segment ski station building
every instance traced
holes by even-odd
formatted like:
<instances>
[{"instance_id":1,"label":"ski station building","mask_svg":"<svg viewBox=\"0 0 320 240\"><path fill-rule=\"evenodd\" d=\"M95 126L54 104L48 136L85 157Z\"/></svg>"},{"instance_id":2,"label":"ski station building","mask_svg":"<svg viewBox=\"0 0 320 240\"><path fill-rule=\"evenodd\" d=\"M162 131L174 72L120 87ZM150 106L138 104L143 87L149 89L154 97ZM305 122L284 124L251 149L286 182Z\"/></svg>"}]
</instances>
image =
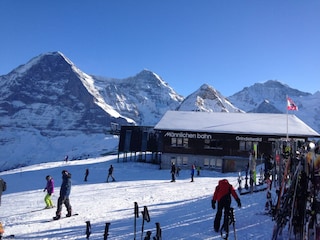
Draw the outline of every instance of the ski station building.
<instances>
[{"instance_id":1,"label":"ski station building","mask_svg":"<svg viewBox=\"0 0 320 240\"><path fill-rule=\"evenodd\" d=\"M193 164L199 166L203 169L212 169L224 172L244 171L252 158L257 165L263 163L265 158L269 156L276 160L288 144L295 148L311 139L320 137L318 133L293 114L246 113L208 112L181 111L168 111L154 127L132 126L122 126L121 129L118 153L124 153L127 161L127 153L145 152L145 155L140 155L138 160L147 161L146 152L152 152L152 162L160 164L160 168L165 169L169 169L173 163L183 169L190 169Z\"/></svg>"},{"instance_id":2,"label":"ski station building","mask_svg":"<svg viewBox=\"0 0 320 240\"><path fill-rule=\"evenodd\" d=\"M311 138L319 138L320 135L296 116L289 114L248 113L206 112L180 111L168 111L156 125L154 129L159 132L161 141L159 142L161 151L161 168L170 168L171 164L174 163L181 168L190 169L193 164L199 166L203 169L211 169L220 170L224 172L242 171L246 168L250 159L254 158L256 164L263 163L265 157L270 156L276 159L289 142L294 148Z\"/></svg>"}]
</instances>

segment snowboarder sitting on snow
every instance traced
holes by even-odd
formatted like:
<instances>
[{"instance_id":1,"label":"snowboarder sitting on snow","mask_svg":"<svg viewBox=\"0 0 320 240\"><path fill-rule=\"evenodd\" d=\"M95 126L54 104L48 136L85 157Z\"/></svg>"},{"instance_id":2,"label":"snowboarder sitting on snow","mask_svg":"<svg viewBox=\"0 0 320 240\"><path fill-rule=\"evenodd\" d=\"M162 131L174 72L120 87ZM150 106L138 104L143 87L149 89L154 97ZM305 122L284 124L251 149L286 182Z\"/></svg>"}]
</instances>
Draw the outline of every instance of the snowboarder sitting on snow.
<instances>
[{"instance_id":1,"label":"snowboarder sitting on snow","mask_svg":"<svg viewBox=\"0 0 320 240\"><path fill-rule=\"evenodd\" d=\"M46 186L43 191L47 191L47 193L44 199L45 203L46 203L46 207L45 207L46 209L53 208L53 203L51 199L51 195L53 194L54 190L54 183L53 178L49 175L47 176L46 177L47 182Z\"/></svg>"},{"instance_id":2,"label":"snowboarder sitting on snow","mask_svg":"<svg viewBox=\"0 0 320 240\"><path fill-rule=\"evenodd\" d=\"M219 181L218 185L215 189L211 203L212 203L212 208L215 209L216 200L218 203L218 207L216 215L214 221L214 230L218 233L220 228L220 224L223 208L224 210L224 222L223 226L228 229L228 214L230 209L231 201L231 195L233 196L237 203L239 208L241 208L241 203L239 198L233 187L228 181L227 179L224 179Z\"/></svg>"},{"instance_id":3,"label":"snowboarder sitting on snow","mask_svg":"<svg viewBox=\"0 0 320 240\"><path fill-rule=\"evenodd\" d=\"M62 204L64 204L66 207L68 212L66 216L66 217L70 217L72 214L72 208L70 204L69 197L71 190L71 173L65 170L64 169L62 172L62 182L60 190L60 195L58 199L56 215L53 219L56 220L60 219L61 215L62 208Z\"/></svg>"}]
</instances>

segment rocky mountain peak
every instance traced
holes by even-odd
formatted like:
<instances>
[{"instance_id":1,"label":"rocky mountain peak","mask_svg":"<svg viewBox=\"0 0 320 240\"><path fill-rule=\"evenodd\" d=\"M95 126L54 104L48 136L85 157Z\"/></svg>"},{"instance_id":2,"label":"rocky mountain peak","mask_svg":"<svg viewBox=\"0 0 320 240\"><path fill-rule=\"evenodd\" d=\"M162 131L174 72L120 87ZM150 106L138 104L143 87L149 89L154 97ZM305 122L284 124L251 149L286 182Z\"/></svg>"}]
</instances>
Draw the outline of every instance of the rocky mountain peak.
<instances>
[{"instance_id":1,"label":"rocky mountain peak","mask_svg":"<svg viewBox=\"0 0 320 240\"><path fill-rule=\"evenodd\" d=\"M52 136L65 134L60 130L71 131L80 131L89 133L98 132L103 132L109 126L111 121L116 121L129 124L119 113L114 114L110 114L114 110L101 99L98 94L92 95L97 92L90 83L91 78L75 67L70 60L65 57L59 52L54 52L40 55L34 58L24 65L22 65L5 76L0 76L0 82L6 85L5 91L0 100L0 116L4 119L10 117L12 122L18 126L26 128L30 126L42 132ZM105 109L110 109L109 113Z\"/></svg>"},{"instance_id":2,"label":"rocky mountain peak","mask_svg":"<svg viewBox=\"0 0 320 240\"><path fill-rule=\"evenodd\" d=\"M178 110L183 111L197 111L214 112L212 111L219 112L242 112L241 110L234 106L215 89L207 84L203 84L199 89L187 97L181 104L178 108Z\"/></svg>"}]
</instances>

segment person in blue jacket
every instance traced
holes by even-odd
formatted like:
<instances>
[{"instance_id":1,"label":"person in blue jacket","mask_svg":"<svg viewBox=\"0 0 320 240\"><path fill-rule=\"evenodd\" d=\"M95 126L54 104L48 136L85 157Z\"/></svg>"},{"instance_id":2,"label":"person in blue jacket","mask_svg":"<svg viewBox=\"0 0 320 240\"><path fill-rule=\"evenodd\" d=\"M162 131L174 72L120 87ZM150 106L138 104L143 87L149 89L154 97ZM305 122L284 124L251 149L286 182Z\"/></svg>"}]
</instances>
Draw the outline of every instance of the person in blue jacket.
<instances>
[{"instance_id":1,"label":"person in blue jacket","mask_svg":"<svg viewBox=\"0 0 320 240\"><path fill-rule=\"evenodd\" d=\"M62 173L62 183L60 189L60 195L58 199L56 215L53 219L56 220L60 219L61 216L62 206L64 204L66 208L68 213L67 213L66 217L70 217L72 214L72 208L70 204L69 196L71 191L71 184L72 186L71 179L71 172L70 174L67 170L63 170Z\"/></svg>"}]
</instances>

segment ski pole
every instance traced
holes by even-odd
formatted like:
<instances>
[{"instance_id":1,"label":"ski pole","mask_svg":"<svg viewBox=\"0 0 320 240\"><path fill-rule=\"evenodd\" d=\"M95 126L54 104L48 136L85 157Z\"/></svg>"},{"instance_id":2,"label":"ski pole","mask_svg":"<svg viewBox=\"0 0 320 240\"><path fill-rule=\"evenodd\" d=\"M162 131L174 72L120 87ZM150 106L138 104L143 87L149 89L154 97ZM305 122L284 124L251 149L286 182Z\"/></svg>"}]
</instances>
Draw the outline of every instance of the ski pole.
<instances>
[{"instance_id":1,"label":"ski pole","mask_svg":"<svg viewBox=\"0 0 320 240\"><path fill-rule=\"evenodd\" d=\"M150 222L150 218L148 210L146 206L144 206L144 209L142 213L143 219L142 225L141 240L142 240L144 231L144 223L145 221Z\"/></svg>"},{"instance_id":2,"label":"ski pole","mask_svg":"<svg viewBox=\"0 0 320 240\"><path fill-rule=\"evenodd\" d=\"M138 204L137 202L134 202L134 240L136 240L136 219L139 217Z\"/></svg>"},{"instance_id":3,"label":"ski pole","mask_svg":"<svg viewBox=\"0 0 320 240\"><path fill-rule=\"evenodd\" d=\"M109 227L111 223L108 223L107 221L105 228L104 236L104 240L107 240L109 233L108 234L109 228Z\"/></svg>"},{"instance_id":4,"label":"ski pole","mask_svg":"<svg viewBox=\"0 0 320 240\"><path fill-rule=\"evenodd\" d=\"M152 232L151 231L147 231L146 235L144 239L145 240L151 240L151 236Z\"/></svg>"},{"instance_id":5,"label":"ski pole","mask_svg":"<svg viewBox=\"0 0 320 240\"><path fill-rule=\"evenodd\" d=\"M86 238L89 239L91 232L91 225L90 221L86 221Z\"/></svg>"},{"instance_id":6,"label":"ski pole","mask_svg":"<svg viewBox=\"0 0 320 240\"><path fill-rule=\"evenodd\" d=\"M230 208L230 218L233 225L234 235L234 239L237 240L236 232L235 225L235 221L234 208Z\"/></svg>"},{"instance_id":7,"label":"ski pole","mask_svg":"<svg viewBox=\"0 0 320 240\"><path fill-rule=\"evenodd\" d=\"M160 227L160 223L158 222L154 223L156 224L156 236L155 240L162 240L162 236L160 235L162 235L162 231Z\"/></svg>"}]
</instances>

